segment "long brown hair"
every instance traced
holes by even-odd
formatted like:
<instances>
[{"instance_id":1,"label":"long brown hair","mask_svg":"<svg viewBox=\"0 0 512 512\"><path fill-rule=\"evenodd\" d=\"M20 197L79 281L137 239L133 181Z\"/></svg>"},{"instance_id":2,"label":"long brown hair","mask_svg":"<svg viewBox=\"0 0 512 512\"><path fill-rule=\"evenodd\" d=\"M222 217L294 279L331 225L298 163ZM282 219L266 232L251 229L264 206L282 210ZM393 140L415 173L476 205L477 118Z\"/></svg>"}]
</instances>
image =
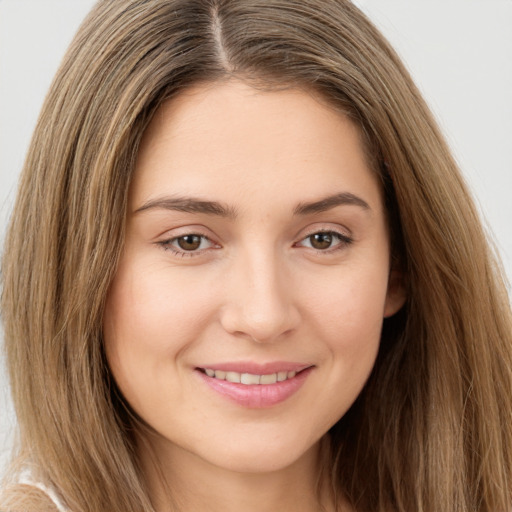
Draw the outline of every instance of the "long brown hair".
<instances>
[{"instance_id":1,"label":"long brown hair","mask_svg":"<svg viewBox=\"0 0 512 512\"><path fill-rule=\"evenodd\" d=\"M102 317L105 298L122 249L128 189L141 136L158 106L193 84L237 77L260 87L303 87L317 92L333 106L356 121L364 134L373 165L383 183L391 226L394 260L406 275L408 300L402 311L385 322L379 356L367 386L348 413L331 429L329 477L337 497L346 497L357 511L468 511L492 512L512 510L512 320L503 279L461 175L425 103L394 51L364 15L347 0L102 0L91 11L68 50L44 104L26 160L4 252L2 309L8 365L19 428L19 459L58 492L73 512L153 510L134 448L134 424L111 377L102 346Z\"/></svg>"}]
</instances>

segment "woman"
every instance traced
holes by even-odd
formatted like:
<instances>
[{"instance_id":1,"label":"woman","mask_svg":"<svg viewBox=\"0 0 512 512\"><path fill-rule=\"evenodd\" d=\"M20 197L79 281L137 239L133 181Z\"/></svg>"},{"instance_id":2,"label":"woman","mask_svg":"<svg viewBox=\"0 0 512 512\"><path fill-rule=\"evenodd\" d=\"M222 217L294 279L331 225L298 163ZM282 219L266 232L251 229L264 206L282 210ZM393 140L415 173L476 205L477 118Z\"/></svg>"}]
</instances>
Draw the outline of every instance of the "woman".
<instances>
[{"instance_id":1,"label":"woman","mask_svg":"<svg viewBox=\"0 0 512 512\"><path fill-rule=\"evenodd\" d=\"M511 510L512 364L511 316L505 289L468 192L431 115L395 53L362 14L349 1L99 1L76 36L48 95L28 156L4 254L2 308L13 397L19 421L19 452L3 508L17 510L138 511L259 509L351 511Z\"/></svg>"}]
</instances>

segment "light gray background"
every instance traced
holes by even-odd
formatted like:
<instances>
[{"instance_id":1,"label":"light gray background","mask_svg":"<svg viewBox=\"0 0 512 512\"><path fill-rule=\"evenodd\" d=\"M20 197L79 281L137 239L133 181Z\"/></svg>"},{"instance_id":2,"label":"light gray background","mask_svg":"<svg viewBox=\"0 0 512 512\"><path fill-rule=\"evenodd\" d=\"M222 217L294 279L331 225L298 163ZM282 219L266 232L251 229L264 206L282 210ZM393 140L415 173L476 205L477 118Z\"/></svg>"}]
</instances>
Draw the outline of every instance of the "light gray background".
<instances>
[{"instance_id":1,"label":"light gray background","mask_svg":"<svg viewBox=\"0 0 512 512\"><path fill-rule=\"evenodd\" d=\"M439 121L468 180L501 253L508 276L512 276L512 91L512 0L356 0L358 4L383 31L404 59ZM14 198L17 179L37 116L45 94L64 52L79 24L95 1L91 0L0 0L0 241L4 238L5 227ZM7 378L2 364L0 371L0 474L7 459L12 439L15 420L8 393Z\"/></svg>"}]
</instances>

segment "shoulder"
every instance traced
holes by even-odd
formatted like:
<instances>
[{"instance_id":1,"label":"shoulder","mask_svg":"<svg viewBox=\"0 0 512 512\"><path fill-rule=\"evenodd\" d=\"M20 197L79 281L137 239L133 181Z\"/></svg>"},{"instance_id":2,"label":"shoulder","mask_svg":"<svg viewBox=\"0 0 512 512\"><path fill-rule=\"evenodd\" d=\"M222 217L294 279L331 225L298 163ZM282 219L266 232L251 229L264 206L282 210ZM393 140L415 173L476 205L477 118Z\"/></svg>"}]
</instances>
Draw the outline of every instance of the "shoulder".
<instances>
[{"instance_id":1,"label":"shoulder","mask_svg":"<svg viewBox=\"0 0 512 512\"><path fill-rule=\"evenodd\" d=\"M19 483L8 487L2 490L0 497L0 510L3 512L59 512L59 509L49 496L41 489L32 485Z\"/></svg>"}]
</instances>

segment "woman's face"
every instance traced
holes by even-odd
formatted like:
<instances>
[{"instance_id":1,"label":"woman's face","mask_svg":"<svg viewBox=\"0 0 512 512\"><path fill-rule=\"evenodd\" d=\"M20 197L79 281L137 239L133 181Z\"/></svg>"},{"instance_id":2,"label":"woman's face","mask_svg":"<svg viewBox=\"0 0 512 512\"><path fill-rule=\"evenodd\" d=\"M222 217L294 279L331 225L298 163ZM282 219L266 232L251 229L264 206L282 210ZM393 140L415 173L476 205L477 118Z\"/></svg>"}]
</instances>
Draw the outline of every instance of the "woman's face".
<instances>
[{"instance_id":1,"label":"woman's face","mask_svg":"<svg viewBox=\"0 0 512 512\"><path fill-rule=\"evenodd\" d=\"M104 328L107 357L117 384L132 408L158 433L159 451L178 460L180 456L239 471L269 471L287 467L305 456L357 398L372 369L378 349L383 317L394 314L404 302L399 283L388 287L390 276L389 240L381 189L366 161L358 130L348 119L302 91L261 92L235 81L196 87L164 105L155 116L143 139L131 189L124 251L107 300Z\"/></svg>"}]
</instances>

